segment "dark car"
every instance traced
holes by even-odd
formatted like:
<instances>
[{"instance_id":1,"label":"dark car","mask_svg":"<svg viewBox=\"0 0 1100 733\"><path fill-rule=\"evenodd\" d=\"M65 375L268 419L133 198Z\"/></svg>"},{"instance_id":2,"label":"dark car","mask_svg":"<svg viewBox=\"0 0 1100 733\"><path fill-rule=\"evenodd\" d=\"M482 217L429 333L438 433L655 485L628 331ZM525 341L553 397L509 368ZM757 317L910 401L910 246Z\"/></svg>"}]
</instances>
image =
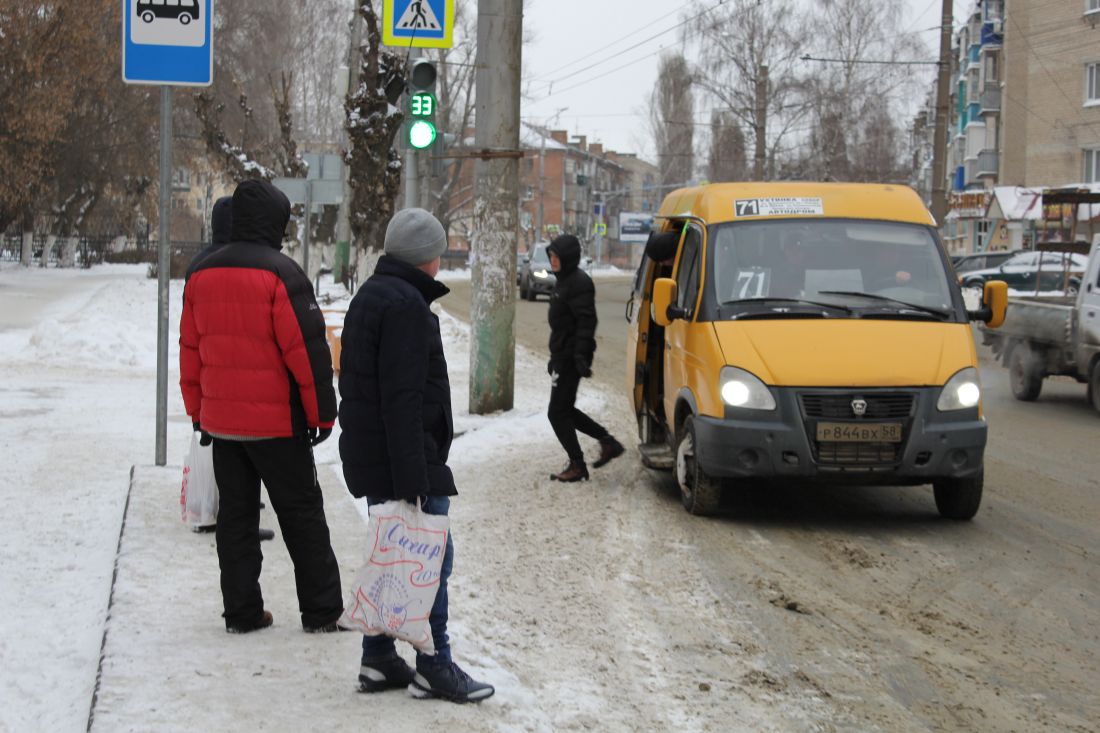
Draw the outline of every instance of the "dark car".
<instances>
[{"instance_id":1,"label":"dark car","mask_svg":"<svg viewBox=\"0 0 1100 733\"><path fill-rule=\"evenodd\" d=\"M199 10L196 0L138 0L138 14L145 23L152 23L155 18L177 18L181 24L188 25L192 20L199 21Z\"/></svg>"},{"instance_id":2,"label":"dark car","mask_svg":"<svg viewBox=\"0 0 1100 733\"><path fill-rule=\"evenodd\" d=\"M547 252L548 243L541 242L534 245L529 253L524 257L523 264L520 274L520 296L527 300L534 301L538 295L550 295L556 285L556 277L552 270Z\"/></svg>"},{"instance_id":3,"label":"dark car","mask_svg":"<svg viewBox=\"0 0 1100 733\"><path fill-rule=\"evenodd\" d=\"M1004 262L1021 253L1021 249L1011 251L993 251L959 256L951 259L956 273L960 276L973 271L999 267Z\"/></svg>"},{"instance_id":4,"label":"dark car","mask_svg":"<svg viewBox=\"0 0 1100 733\"><path fill-rule=\"evenodd\" d=\"M1087 256L1057 252L1022 252L1008 259L998 266L975 270L960 274L963 287L981 289L986 281L1005 281L1011 289L1021 291L1065 291L1070 294L1075 294L1079 288L1087 263Z\"/></svg>"}]
</instances>

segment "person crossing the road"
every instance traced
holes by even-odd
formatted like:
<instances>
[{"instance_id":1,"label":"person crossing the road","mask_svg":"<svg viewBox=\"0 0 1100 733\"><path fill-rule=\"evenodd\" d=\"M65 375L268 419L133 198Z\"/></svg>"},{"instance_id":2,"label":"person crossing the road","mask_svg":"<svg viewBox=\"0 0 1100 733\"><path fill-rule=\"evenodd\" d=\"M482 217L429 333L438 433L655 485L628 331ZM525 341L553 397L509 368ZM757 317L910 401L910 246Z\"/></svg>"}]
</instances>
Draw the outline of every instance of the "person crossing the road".
<instances>
[{"instance_id":1,"label":"person crossing the road","mask_svg":"<svg viewBox=\"0 0 1100 733\"><path fill-rule=\"evenodd\" d=\"M589 473L577 436L577 430L599 441L600 453L592 467L598 468L624 453L624 448L607 430L575 406L580 379L592 377L592 363L596 346L595 337L597 322L594 285L588 274L579 269L581 250L579 241L572 235L561 235L553 240L547 248L552 268L557 279L548 310L550 359L548 365L552 388L548 411L548 418L558 439L568 456L570 462L564 470L551 476L552 481L573 482L588 480Z\"/></svg>"}]
</instances>

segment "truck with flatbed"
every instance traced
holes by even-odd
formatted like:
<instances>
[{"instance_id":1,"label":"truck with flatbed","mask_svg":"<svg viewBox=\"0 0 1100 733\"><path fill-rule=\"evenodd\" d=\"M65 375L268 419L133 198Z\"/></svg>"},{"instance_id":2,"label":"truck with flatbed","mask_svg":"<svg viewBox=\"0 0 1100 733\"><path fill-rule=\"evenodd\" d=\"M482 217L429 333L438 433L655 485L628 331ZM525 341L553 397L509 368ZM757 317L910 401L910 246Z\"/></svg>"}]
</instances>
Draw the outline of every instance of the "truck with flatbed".
<instances>
[{"instance_id":1,"label":"truck with flatbed","mask_svg":"<svg viewBox=\"0 0 1100 733\"><path fill-rule=\"evenodd\" d=\"M1100 236L1094 238L1082 284L1075 293L1063 296L1021 295L1009 296L1005 321L998 330L983 329L983 339L1002 363L1009 369L1011 390L1017 399L1031 401L1038 399L1045 378L1052 376L1068 376L1088 385L1088 398L1093 407L1100 413L1100 253Z\"/></svg>"}]
</instances>

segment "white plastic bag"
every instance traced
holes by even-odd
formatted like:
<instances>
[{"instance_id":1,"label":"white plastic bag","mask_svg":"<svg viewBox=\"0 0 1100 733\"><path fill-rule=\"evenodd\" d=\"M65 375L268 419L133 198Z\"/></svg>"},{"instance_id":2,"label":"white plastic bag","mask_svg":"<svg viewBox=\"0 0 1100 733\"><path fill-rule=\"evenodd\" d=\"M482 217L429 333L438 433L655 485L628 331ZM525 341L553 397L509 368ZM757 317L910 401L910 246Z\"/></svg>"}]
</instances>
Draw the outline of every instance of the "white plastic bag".
<instances>
[{"instance_id":1,"label":"white plastic bag","mask_svg":"<svg viewBox=\"0 0 1100 733\"><path fill-rule=\"evenodd\" d=\"M437 594L449 529L449 517L424 513L419 507L401 499L371 506L368 527L369 550L365 564L356 576L340 623L372 636L383 635L407 641L423 653L432 654L435 650L428 618Z\"/></svg>"},{"instance_id":2,"label":"white plastic bag","mask_svg":"<svg viewBox=\"0 0 1100 733\"><path fill-rule=\"evenodd\" d=\"M184 463L180 500L182 515L182 521L195 527L208 526L216 524L219 496L213 468L213 452L212 445L203 446L199 445L199 432L192 435L190 451Z\"/></svg>"}]
</instances>

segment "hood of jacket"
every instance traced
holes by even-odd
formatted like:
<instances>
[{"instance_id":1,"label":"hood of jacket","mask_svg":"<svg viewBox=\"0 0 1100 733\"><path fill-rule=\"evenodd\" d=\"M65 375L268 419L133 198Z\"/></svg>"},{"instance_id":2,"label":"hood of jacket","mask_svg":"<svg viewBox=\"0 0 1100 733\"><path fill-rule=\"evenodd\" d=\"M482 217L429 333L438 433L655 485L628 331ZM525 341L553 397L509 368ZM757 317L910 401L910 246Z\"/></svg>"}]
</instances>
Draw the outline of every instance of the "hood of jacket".
<instances>
[{"instance_id":1,"label":"hood of jacket","mask_svg":"<svg viewBox=\"0 0 1100 733\"><path fill-rule=\"evenodd\" d=\"M574 235L560 235L547 246L547 253L556 255L562 265L557 275L559 278L567 276L576 271L580 263L581 251L579 240Z\"/></svg>"},{"instance_id":2,"label":"hood of jacket","mask_svg":"<svg viewBox=\"0 0 1100 733\"><path fill-rule=\"evenodd\" d=\"M232 197L226 196L218 199L214 204L211 213L212 244L228 244L232 239Z\"/></svg>"},{"instance_id":3,"label":"hood of jacket","mask_svg":"<svg viewBox=\"0 0 1100 733\"><path fill-rule=\"evenodd\" d=\"M249 243L264 244L281 250L283 237L291 212L290 202L286 196L268 181L251 179L242 182L238 185L232 197L231 214L231 240L236 243Z\"/></svg>"}]
</instances>

